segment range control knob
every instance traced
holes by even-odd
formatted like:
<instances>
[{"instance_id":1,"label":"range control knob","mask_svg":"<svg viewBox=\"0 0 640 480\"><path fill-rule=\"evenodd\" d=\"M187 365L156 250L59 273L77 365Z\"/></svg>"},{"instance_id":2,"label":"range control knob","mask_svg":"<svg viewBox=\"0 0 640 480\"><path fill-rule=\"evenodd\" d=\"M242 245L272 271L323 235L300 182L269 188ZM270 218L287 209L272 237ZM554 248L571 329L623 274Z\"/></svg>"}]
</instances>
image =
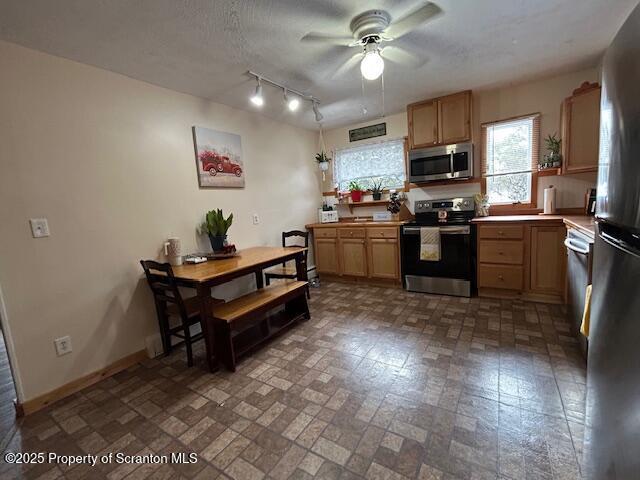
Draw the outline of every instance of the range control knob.
<instances>
[{"instance_id":1,"label":"range control knob","mask_svg":"<svg viewBox=\"0 0 640 480\"><path fill-rule=\"evenodd\" d=\"M424 205L427 209L428 207L429 209L430 205L429 203L425 203Z\"/></svg>"},{"instance_id":2,"label":"range control knob","mask_svg":"<svg viewBox=\"0 0 640 480\"><path fill-rule=\"evenodd\" d=\"M469 206L469 201L465 200L463 203L464 206L467 207Z\"/></svg>"}]
</instances>

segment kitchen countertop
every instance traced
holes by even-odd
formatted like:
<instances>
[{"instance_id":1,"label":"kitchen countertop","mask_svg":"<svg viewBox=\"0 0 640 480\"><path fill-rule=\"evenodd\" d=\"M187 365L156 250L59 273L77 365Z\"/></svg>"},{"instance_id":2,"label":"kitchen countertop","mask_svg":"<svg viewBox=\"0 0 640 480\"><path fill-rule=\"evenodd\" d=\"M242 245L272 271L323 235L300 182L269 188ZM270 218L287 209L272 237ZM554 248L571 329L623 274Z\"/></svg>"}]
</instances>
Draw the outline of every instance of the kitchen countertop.
<instances>
[{"instance_id":1,"label":"kitchen countertop","mask_svg":"<svg viewBox=\"0 0 640 480\"><path fill-rule=\"evenodd\" d=\"M558 214L554 215L494 215L486 217L477 217L472 220L473 223L515 222L547 222L551 221L562 222L569 227L574 228L593 238L595 237L595 220L593 216L579 215L565 215Z\"/></svg>"},{"instance_id":2,"label":"kitchen countertop","mask_svg":"<svg viewBox=\"0 0 640 480\"><path fill-rule=\"evenodd\" d=\"M342 222L324 223L317 223L309 224L305 226L308 229L318 228L335 227L333 228L340 227L398 227L408 222L406 221L361 221L357 222L351 221L347 222L347 221Z\"/></svg>"}]
</instances>

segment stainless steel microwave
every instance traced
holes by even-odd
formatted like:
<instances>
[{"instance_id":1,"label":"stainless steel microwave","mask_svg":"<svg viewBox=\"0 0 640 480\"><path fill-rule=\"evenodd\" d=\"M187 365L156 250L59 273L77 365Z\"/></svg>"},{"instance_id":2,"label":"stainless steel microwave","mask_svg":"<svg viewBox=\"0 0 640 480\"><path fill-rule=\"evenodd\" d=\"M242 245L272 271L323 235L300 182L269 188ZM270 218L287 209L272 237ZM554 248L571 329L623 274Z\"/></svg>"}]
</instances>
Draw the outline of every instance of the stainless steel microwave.
<instances>
[{"instance_id":1,"label":"stainless steel microwave","mask_svg":"<svg viewBox=\"0 0 640 480\"><path fill-rule=\"evenodd\" d=\"M411 183L433 181L438 180L471 178L473 175L473 147L472 143L458 144L420 149L413 150L409 152L409 179Z\"/></svg>"}]
</instances>

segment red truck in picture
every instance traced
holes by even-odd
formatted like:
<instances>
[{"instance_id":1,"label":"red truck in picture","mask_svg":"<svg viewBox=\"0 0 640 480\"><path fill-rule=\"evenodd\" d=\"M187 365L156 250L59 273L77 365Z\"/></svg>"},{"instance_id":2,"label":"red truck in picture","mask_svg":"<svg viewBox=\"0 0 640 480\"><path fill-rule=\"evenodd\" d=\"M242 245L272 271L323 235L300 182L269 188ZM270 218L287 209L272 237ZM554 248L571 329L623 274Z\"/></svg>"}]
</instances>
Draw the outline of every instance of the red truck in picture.
<instances>
[{"instance_id":1,"label":"red truck in picture","mask_svg":"<svg viewBox=\"0 0 640 480\"><path fill-rule=\"evenodd\" d=\"M232 173L239 177L242 175L242 169L239 164L231 162L228 156L222 155L210 150L205 150L199 154L199 159L202 163L203 170L208 172L212 177L220 173Z\"/></svg>"}]
</instances>

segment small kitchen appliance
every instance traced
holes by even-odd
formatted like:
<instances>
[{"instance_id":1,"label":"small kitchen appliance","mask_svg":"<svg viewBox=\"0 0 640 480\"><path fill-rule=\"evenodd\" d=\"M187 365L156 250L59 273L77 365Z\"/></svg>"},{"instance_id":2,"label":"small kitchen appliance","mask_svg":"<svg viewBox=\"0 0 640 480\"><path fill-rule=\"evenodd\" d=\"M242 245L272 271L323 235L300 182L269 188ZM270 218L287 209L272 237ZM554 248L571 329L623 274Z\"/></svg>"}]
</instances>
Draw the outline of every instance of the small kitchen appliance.
<instances>
[{"instance_id":1,"label":"small kitchen appliance","mask_svg":"<svg viewBox=\"0 0 640 480\"><path fill-rule=\"evenodd\" d=\"M401 226L401 258L403 286L410 291L470 297L475 285L475 229L471 222L474 216L475 206L472 196L446 199L416 201L414 205L415 221ZM438 261L429 261L421 260L421 227L438 227L440 237L440 255Z\"/></svg>"},{"instance_id":2,"label":"small kitchen appliance","mask_svg":"<svg viewBox=\"0 0 640 480\"><path fill-rule=\"evenodd\" d=\"M319 222L322 223L334 223L339 221L338 213L337 210L319 210Z\"/></svg>"},{"instance_id":3,"label":"small kitchen appliance","mask_svg":"<svg viewBox=\"0 0 640 480\"><path fill-rule=\"evenodd\" d=\"M472 143L464 143L451 145L412 150L409 153L409 180L413 183L453 179L465 179L473 176L473 147Z\"/></svg>"}]
</instances>

